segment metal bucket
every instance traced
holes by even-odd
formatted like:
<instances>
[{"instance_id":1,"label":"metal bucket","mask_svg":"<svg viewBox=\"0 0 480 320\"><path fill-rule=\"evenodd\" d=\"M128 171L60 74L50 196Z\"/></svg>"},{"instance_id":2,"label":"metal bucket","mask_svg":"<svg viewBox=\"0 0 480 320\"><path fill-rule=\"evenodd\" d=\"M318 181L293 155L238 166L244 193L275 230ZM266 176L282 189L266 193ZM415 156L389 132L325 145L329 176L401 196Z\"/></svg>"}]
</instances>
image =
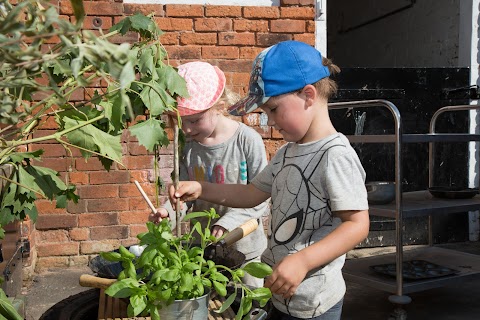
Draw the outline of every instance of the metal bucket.
<instances>
[{"instance_id":1,"label":"metal bucket","mask_svg":"<svg viewBox=\"0 0 480 320\"><path fill-rule=\"evenodd\" d=\"M187 300L176 300L171 304L167 306L162 306L159 310L160 319L165 320L203 320L208 319L208 315L209 313L208 309L210 294L210 290L206 294L200 297Z\"/></svg>"}]
</instances>

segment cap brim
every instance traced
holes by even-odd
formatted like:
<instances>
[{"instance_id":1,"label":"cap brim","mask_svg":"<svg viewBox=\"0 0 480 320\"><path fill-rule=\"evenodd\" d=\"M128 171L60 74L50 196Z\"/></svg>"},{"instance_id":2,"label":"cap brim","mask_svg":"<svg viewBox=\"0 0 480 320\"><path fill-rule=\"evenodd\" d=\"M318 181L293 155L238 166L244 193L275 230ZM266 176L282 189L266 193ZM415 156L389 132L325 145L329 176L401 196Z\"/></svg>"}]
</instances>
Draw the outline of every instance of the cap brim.
<instances>
[{"instance_id":1,"label":"cap brim","mask_svg":"<svg viewBox=\"0 0 480 320\"><path fill-rule=\"evenodd\" d=\"M233 115L234 116L239 116L247 114L254 111L266 102L269 98L257 95L248 95L230 107L228 109L229 114Z\"/></svg>"}]
</instances>

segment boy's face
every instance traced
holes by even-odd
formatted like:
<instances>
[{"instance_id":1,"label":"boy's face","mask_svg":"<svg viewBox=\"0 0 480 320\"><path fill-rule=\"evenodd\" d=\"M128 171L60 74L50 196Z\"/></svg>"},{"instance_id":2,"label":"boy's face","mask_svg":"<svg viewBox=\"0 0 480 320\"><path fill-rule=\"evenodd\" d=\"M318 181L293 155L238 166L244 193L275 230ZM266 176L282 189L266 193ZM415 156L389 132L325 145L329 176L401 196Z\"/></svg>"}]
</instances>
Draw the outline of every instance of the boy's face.
<instances>
[{"instance_id":1,"label":"boy's face","mask_svg":"<svg viewBox=\"0 0 480 320\"><path fill-rule=\"evenodd\" d=\"M270 98L267 102L260 107L268 116L268 125L272 126L281 133L284 139L288 142L293 142L304 143L304 140L310 126L311 120L307 109L305 98L303 92L294 92L285 94Z\"/></svg>"},{"instance_id":2,"label":"boy's face","mask_svg":"<svg viewBox=\"0 0 480 320\"><path fill-rule=\"evenodd\" d=\"M185 133L187 137L196 141L197 142L202 143L211 136L215 129L218 117L216 112L211 108L205 111L193 115L183 116L182 119L182 129Z\"/></svg>"}]
</instances>

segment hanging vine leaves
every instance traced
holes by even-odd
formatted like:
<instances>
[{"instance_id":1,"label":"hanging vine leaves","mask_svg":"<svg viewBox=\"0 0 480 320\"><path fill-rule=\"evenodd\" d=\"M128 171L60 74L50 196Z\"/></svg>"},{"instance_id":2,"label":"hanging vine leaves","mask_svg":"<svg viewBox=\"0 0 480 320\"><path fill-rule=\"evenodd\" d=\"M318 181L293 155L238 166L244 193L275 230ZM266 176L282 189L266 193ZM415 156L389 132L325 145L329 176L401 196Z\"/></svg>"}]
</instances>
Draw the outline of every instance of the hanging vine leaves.
<instances>
[{"instance_id":1,"label":"hanging vine leaves","mask_svg":"<svg viewBox=\"0 0 480 320\"><path fill-rule=\"evenodd\" d=\"M71 0L76 23L72 23L58 16L58 8L47 1L21 0L14 5L7 0L0 0L0 125L0 165L9 165L14 169L9 176L0 175L4 183L0 196L0 239L3 233L2 226L9 222L29 217L35 221L37 214L34 202L39 196L56 202L57 207L65 207L68 201L77 201L75 186L63 183L58 176L58 172L37 166L41 160L42 152L20 153L18 148L53 139L62 144L70 155L70 148L78 148L84 158L97 157L106 170L110 170L114 162L120 163L122 159L121 133L127 129L138 141L150 151L169 144L161 116L167 112L175 112L177 96L188 96L185 83L174 68L166 63L167 54L159 39L163 32L157 26L152 18L139 14L127 17L111 28L108 34L100 35L90 31L80 29L85 13L83 1ZM50 135L33 138L33 133L52 116L59 127ZM72 94L103 82L107 87L96 91L94 95L81 101L72 101ZM117 44L110 41L113 36L135 31L138 35L138 42ZM46 46L54 37L59 40L57 44ZM138 116L146 117L146 121L135 123Z\"/></svg>"},{"instance_id":2,"label":"hanging vine leaves","mask_svg":"<svg viewBox=\"0 0 480 320\"><path fill-rule=\"evenodd\" d=\"M165 126L164 122L158 119L151 118L147 120L142 122L141 122L130 128L132 135L136 136L143 146L149 151L153 151L156 146L168 146L169 142L168 138L164 130Z\"/></svg>"},{"instance_id":3,"label":"hanging vine leaves","mask_svg":"<svg viewBox=\"0 0 480 320\"><path fill-rule=\"evenodd\" d=\"M83 4L83 0L71 0L71 4L73 8L75 18L77 22L77 25L81 25L83 21L85 16L85 12Z\"/></svg>"}]
</instances>

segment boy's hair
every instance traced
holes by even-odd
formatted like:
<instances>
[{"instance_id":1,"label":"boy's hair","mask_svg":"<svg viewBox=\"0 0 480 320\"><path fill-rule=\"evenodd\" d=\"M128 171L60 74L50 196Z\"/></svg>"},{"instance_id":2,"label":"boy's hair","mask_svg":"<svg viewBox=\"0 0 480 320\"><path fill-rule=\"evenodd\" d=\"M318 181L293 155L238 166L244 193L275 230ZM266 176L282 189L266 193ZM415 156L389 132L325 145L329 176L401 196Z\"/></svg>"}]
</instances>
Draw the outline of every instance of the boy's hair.
<instances>
[{"instance_id":1,"label":"boy's hair","mask_svg":"<svg viewBox=\"0 0 480 320\"><path fill-rule=\"evenodd\" d=\"M339 69L328 60L324 64L324 59L319 51L307 44L297 41L284 41L263 50L254 60L250 78L248 96L229 108L230 115L242 115L253 111L265 103L272 97L287 93L294 92L310 84L314 84L330 76L330 68L333 71ZM327 82L328 85L324 88L320 85L322 96L328 97L335 92L336 85L332 87L332 83Z\"/></svg>"},{"instance_id":2,"label":"boy's hair","mask_svg":"<svg viewBox=\"0 0 480 320\"><path fill-rule=\"evenodd\" d=\"M329 77L327 77L320 80L313 84L317 90L319 96L329 99L337 93L338 87L337 83ZM336 65L330 59L323 57L322 64L329 69L330 75L334 75L340 73L340 68Z\"/></svg>"}]
</instances>

